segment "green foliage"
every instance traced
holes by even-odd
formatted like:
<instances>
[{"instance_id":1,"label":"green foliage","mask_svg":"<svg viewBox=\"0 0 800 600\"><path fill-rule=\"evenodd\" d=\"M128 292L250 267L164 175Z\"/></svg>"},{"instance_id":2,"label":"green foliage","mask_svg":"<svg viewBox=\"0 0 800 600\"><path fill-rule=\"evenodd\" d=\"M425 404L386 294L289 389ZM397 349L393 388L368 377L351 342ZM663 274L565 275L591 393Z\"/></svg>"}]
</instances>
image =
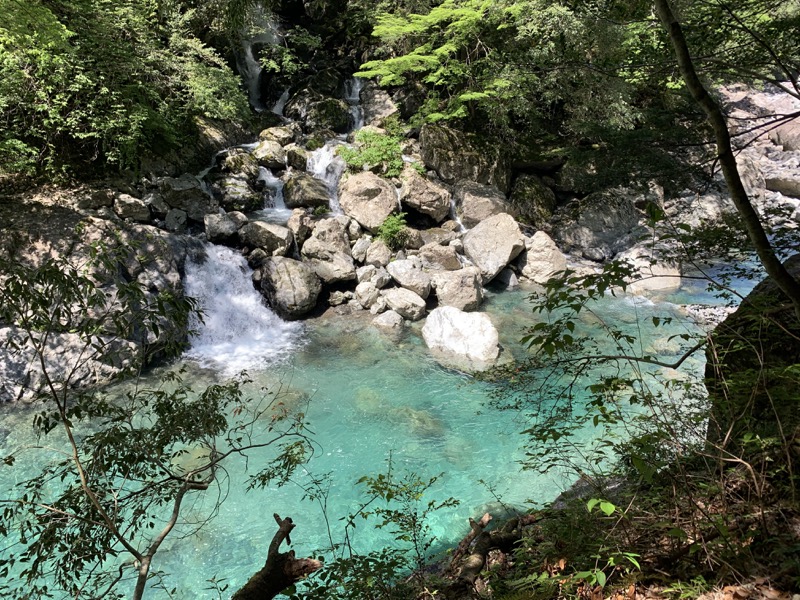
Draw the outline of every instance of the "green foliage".
<instances>
[{"instance_id":1,"label":"green foliage","mask_svg":"<svg viewBox=\"0 0 800 600\"><path fill-rule=\"evenodd\" d=\"M379 238L392 250L398 250L403 248L408 240L408 236L407 227L405 219L405 213L397 213L388 216L378 229L377 233Z\"/></svg>"},{"instance_id":2,"label":"green foliage","mask_svg":"<svg viewBox=\"0 0 800 600\"><path fill-rule=\"evenodd\" d=\"M341 146L336 151L347 164L351 171L357 172L365 169L372 170L377 170L382 174L388 177L398 177L403 170L404 164L399 136L388 133L382 133L369 129L361 129L355 135L353 147Z\"/></svg>"},{"instance_id":3,"label":"green foliage","mask_svg":"<svg viewBox=\"0 0 800 600\"><path fill-rule=\"evenodd\" d=\"M195 10L178 0L155 4L146 0L110 3L99 0L58 0L54 2L1 0L0 11L5 16L0 35L0 172L41 171L53 174L94 166L115 165L121 167L136 166L143 152L161 153L175 147L194 131L193 119L197 116L242 120L249 117L249 109L236 78L221 57L191 33Z\"/></svg>"}]
</instances>

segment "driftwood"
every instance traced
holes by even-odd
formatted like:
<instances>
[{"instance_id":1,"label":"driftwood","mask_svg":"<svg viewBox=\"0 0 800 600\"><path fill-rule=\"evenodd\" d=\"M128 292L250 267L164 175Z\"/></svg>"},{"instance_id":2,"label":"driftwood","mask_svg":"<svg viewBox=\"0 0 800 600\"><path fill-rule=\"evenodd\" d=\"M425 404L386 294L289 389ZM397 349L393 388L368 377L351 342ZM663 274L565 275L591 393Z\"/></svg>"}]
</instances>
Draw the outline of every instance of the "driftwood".
<instances>
[{"instance_id":1,"label":"driftwood","mask_svg":"<svg viewBox=\"0 0 800 600\"><path fill-rule=\"evenodd\" d=\"M485 528L492 518L487 512L477 523L470 518L470 526L471 530L459 544L453 554L450 564L443 576L452 582L443 591L445 598L463 598L470 597L475 588L476 580L485 567L489 554L493 549L508 553L522 540L522 528L537 521L538 515L525 515L509 520L501 528L487 532Z\"/></svg>"},{"instance_id":2,"label":"driftwood","mask_svg":"<svg viewBox=\"0 0 800 600\"><path fill-rule=\"evenodd\" d=\"M274 518L279 528L275 534L269 546L266 563L262 569L252 576L248 582L232 596L232 600L270 600L287 588L306 576L322 567L322 562L307 558L296 558L293 550L287 553L279 553L279 548L284 540L291 545L290 533L296 527L291 518L282 519L275 513Z\"/></svg>"}]
</instances>

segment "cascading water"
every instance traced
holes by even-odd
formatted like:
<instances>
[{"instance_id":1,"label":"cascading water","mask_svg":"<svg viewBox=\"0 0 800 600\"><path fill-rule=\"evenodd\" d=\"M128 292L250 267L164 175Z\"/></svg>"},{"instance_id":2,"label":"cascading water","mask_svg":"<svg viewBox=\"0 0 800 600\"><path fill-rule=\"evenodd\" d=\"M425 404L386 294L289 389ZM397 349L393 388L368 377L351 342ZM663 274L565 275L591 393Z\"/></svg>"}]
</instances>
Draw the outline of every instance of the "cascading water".
<instances>
[{"instance_id":1,"label":"cascading water","mask_svg":"<svg viewBox=\"0 0 800 600\"><path fill-rule=\"evenodd\" d=\"M287 223L292 214L292 210L286 207L283 194L284 180L274 175L271 170L264 167L260 167L257 181L264 190L265 198L265 208L249 215L251 220L260 220L283 225Z\"/></svg>"},{"instance_id":2,"label":"cascading water","mask_svg":"<svg viewBox=\"0 0 800 600\"><path fill-rule=\"evenodd\" d=\"M281 95L273 107L272 106L271 112L279 116L283 116L284 109L287 102L289 98L289 89L286 89Z\"/></svg>"},{"instance_id":3,"label":"cascading water","mask_svg":"<svg viewBox=\"0 0 800 600\"><path fill-rule=\"evenodd\" d=\"M243 79L247 88L251 106L258 112L263 112L266 108L261 98L261 90L260 81L262 70L261 65L254 53L254 47L258 45L273 45L279 43L281 36L277 24L260 16L258 25L261 31L258 35L242 41L241 52L236 58L238 72Z\"/></svg>"},{"instance_id":4,"label":"cascading water","mask_svg":"<svg viewBox=\"0 0 800 600\"><path fill-rule=\"evenodd\" d=\"M190 340L191 346L185 356L207 366L220 370L229 375L244 370L264 368L288 357L303 344L303 329L302 324L285 322L264 305L263 298L253 287L250 275L251 271L243 257L226 247L207 245L207 258L203 263L187 262L185 285L186 293L197 300L203 312L203 322L195 321L191 326L196 332Z\"/></svg>"},{"instance_id":5,"label":"cascading water","mask_svg":"<svg viewBox=\"0 0 800 600\"><path fill-rule=\"evenodd\" d=\"M364 80L357 77L353 77L345 82L345 100L350 106L350 110L351 120L353 124L352 130L355 131L364 127L364 113L360 98L361 92L364 86Z\"/></svg>"},{"instance_id":6,"label":"cascading water","mask_svg":"<svg viewBox=\"0 0 800 600\"><path fill-rule=\"evenodd\" d=\"M321 180L326 184L330 198L329 204L331 211L335 214L342 214L338 199L338 187L339 181L346 168L346 163L336 154L336 149L345 142L336 138L329 141L322 147L310 153L307 164L307 171L316 178Z\"/></svg>"}]
</instances>

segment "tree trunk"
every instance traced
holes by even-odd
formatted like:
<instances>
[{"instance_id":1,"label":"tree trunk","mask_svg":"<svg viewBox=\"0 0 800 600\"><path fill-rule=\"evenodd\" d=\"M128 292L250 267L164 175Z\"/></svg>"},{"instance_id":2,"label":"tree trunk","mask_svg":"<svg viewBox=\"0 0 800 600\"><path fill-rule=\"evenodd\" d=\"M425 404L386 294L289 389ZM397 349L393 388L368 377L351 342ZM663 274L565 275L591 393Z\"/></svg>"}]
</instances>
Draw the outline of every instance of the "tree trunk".
<instances>
[{"instance_id":1,"label":"tree trunk","mask_svg":"<svg viewBox=\"0 0 800 600\"><path fill-rule=\"evenodd\" d=\"M272 540L269 547L267 559L263 568L251 577L245 585L233 595L232 600L270 600L291 585L322 567L322 563L313 559L304 558L296 559L294 551L283 553L278 552L281 543L285 540L291 545L289 534L295 526L291 518L282 519L275 513L274 518L278 524L279 528Z\"/></svg>"},{"instance_id":2,"label":"tree trunk","mask_svg":"<svg viewBox=\"0 0 800 600\"><path fill-rule=\"evenodd\" d=\"M794 279L777 257L762 226L759 216L751 204L739 174L726 120L719 106L708 93L697 75L681 26L674 14L668 0L654 0L657 13L671 40L681 74L692 97L704 111L713 129L721 168L733 202L744 223L746 230L767 273L790 300L800 320L800 283Z\"/></svg>"}]
</instances>

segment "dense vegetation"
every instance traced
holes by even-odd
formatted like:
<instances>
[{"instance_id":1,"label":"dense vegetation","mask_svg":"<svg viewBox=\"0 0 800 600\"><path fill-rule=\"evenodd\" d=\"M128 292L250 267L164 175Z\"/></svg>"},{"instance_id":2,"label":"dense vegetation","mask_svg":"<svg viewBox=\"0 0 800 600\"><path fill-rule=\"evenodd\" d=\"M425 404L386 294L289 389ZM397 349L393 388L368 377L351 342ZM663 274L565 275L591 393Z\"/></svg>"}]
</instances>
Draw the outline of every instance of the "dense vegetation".
<instances>
[{"instance_id":1,"label":"dense vegetation","mask_svg":"<svg viewBox=\"0 0 800 600\"><path fill-rule=\"evenodd\" d=\"M762 577L786 591L800 588L796 535L799 521L797 387L798 330L797 299L767 287L735 326L705 339L680 339L682 353L707 352L712 406L710 433L704 386L663 375L681 362L659 363L623 331L603 324L603 346L578 334L581 315L595 314L597 298L625 285L625 269L611 264L601 275L553 281L533 304L548 320L529 332L531 363L495 372L497 407L530 414L528 469L567 465L583 477L587 494L497 530L496 547L506 550L493 571L472 576L488 583L497 598L602 597L605 585L660 584L663 595L694 596L716 584ZM284 43L261 56L273 93L294 80L307 81L329 64L347 65L398 94L407 129L362 133L342 155L354 170L366 164L392 177L399 173L401 135L425 122L442 121L505 145L520 165L556 156L594 164L592 186L657 176L666 186L680 186L677 174L707 155L690 149L708 145L713 132L687 90L669 38L650 2L511 0L290 1L269 3L286 28ZM257 2L172 0L0 0L0 175L71 176L133 168L147 155L167 153L194 135L198 117L246 123L253 115L232 64ZM46 596L52 580L75 596L120 593L122 575L101 568L107 555L129 555L141 598L151 561L169 530L153 533L152 514L178 512L183 496L213 486L224 459L258 445L280 446L269 468L253 475L253 487L285 480L309 450L304 421L281 412L278 398L243 399L239 383L208 388L197 403L181 382L168 381L162 389L133 392L120 407L98 395L69 397L67 381L50 386L47 409L36 422L43 434L61 426L72 455L31 482L25 497L5 508L0 533L37 540L12 559L27 563L18 595ZM365 478L366 506L345 521L372 516L405 546L335 561L296 598L461 598L465 590L427 571L432 543L425 519L454 500L434 502L424 495L432 482L390 471ZM674 4L699 75L706 85L735 81L773 83L798 96L800 6L797 1L737 0L728 3L685 0ZM44 354L49 330L79 335L89 351L104 354L109 318L117 328L130 327L128 302L151 315L147 326L157 330L163 318L185 319L190 306L145 302L135 288L112 310L86 274L49 264L36 271L5 264L3 320L27 323L25 333ZM62 515L87 515L64 530L38 496L44 481L78 472L78 482L65 488L54 509ZM378 234L392 246L403 241L405 222L401 214L386 220ZM82 440L72 438L72 424L92 420L105 425ZM265 440L250 436L252 422L266 415L274 422ZM115 493L132 473L137 481L121 510ZM600 432L587 447L575 440L589 428ZM9 574L14 563L3 558L0 573ZM142 553L132 540L149 539ZM162 417L182 420L178 429Z\"/></svg>"}]
</instances>

